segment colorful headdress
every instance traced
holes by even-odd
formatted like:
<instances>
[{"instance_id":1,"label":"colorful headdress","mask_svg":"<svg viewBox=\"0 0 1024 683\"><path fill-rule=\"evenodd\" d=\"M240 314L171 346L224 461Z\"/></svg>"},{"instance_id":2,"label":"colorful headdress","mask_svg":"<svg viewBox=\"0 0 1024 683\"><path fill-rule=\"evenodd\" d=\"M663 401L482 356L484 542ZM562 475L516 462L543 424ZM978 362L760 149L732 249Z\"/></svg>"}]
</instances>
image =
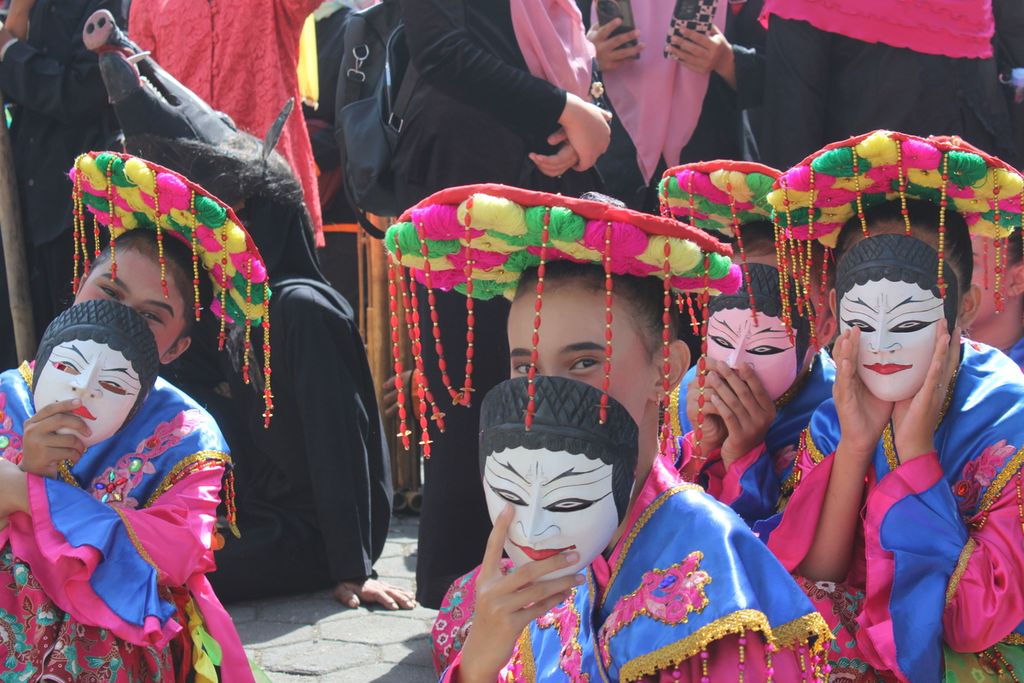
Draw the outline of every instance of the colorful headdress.
<instances>
[{"instance_id":1,"label":"colorful headdress","mask_svg":"<svg viewBox=\"0 0 1024 683\"><path fill-rule=\"evenodd\" d=\"M201 263L212 283L214 295L209 307L220 320L219 347L224 348L227 324L244 327L243 374L245 381L249 381L249 359L251 352L251 326L259 324L263 327L265 421L269 422L273 407L271 384L269 336L269 299L271 294L264 262L255 244L230 207L181 175L144 159L114 152L89 152L78 157L70 173L74 188L74 290L87 276L91 267L90 250L95 259L101 255L100 225L108 227L112 278L117 274L116 241L125 232L139 228L151 230L156 236L164 297L168 296L166 261L163 251L163 240L167 234L188 246L192 254L193 306L196 319L200 317L199 272ZM92 217L92 230L87 227L87 208ZM94 240L91 249L89 243L90 231Z\"/></svg>"},{"instance_id":2,"label":"colorful headdress","mask_svg":"<svg viewBox=\"0 0 1024 683\"><path fill-rule=\"evenodd\" d=\"M813 265L796 242L817 239L827 247L834 247L843 225L858 217L865 236L869 233L864 208L887 202L900 201L909 234L910 224L906 203L909 198L935 203L938 215L939 289L945 294L946 284L943 276L946 214L950 209L963 216L972 234L984 235L997 240L996 289L1006 260L1007 237L1022 224L1022 199L1024 195L1024 176L1010 165L955 137L920 137L888 131L877 131L826 146L781 175L768 199L774 210L774 220L785 236L777 246L780 258L797 280L805 282ZM1001 297L997 295L997 307L1002 305Z\"/></svg>"},{"instance_id":3,"label":"colorful headdress","mask_svg":"<svg viewBox=\"0 0 1024 683\"><path fill-rule=\"evenodd\" d=\"M422 375L421 338L415 287L410 286L398 265L405 266L426 289L431 311L431 326L443 382L454 404L468 405L472 388L473 301L500 296L513 297L524 270L536 266L538 277L530 377L530 403L526 419L529 427L534 410L535 378L545 265L553 261L570 261L603 267L605 275L606 303L606 357L601 419L606 419L612 345L612 292L614 275L654 276L664 281L664 351L667 384L670 311L676 296L700 291L706 300L712 293L737 291L741 280L739 270L730 263L731 248L699 230L666 218L636 212L608 201L572 198L499 185L484 184L451 188L432 195L404 213L388 231L384 242L392 257L390 295L392 336L396 375L400 376L398 299L404 304L406 325L412 338L417 373ZM456 290L467 296L467 361L463 388L455 389L445 366L433 290ZM418 384L420 419L424 435L424 455L430 454L426 435L428 402L434 419L443 430L443 417L422 382ZM408 446L405 416L400 406L403 442ZM403 405L404 388L399 383L399 406Z\"/></svg>"},{"instance_id":4,"label":"colorful headdress","mask_svg":"<svg viewBox=\"0 0 1024 683\"><path fill-rule=\"evenodd\" d=\"M781 172L759 163L718 160L681 165L666 170L659 185L659 195L662 212L707 231L712 231L730 238L739 237L738 227L745 224L771 220L771 208L766 199Z\"/></svg>"}]
</instances>

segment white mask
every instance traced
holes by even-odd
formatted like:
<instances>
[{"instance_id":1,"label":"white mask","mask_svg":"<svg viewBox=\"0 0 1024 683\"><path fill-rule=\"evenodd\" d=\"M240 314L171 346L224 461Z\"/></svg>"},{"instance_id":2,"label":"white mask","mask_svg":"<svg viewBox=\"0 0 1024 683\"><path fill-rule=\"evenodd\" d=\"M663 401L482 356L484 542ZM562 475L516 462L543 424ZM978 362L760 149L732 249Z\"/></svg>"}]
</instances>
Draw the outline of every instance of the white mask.
<instances>
[{"instance_id":1,"label":"white mask","mask_svg":"<svg viewBox=\"0 0 1024 683\"><path fill-rule=\"evenodd\" d=\"M81 437L86 447L107 439L121 428L135 405L141 388L139 376L124 354L111 348L106 344L90 340L75 339L61 343L53 348L44 366L35 368L36 376L34 394L37 411L45 405L76 398L83 403L76 413L83 418L92 432L88 437Z\"/></svg>"},{"instance_id":2,"label":"white mask","mask_svg":"<svg viewBox=\"0 0 1024 683\"><path fill-rule=\"evenodd\" d=\"M936 340L935 324L946 324L943 299L915 284L882 280L853 285L839 300L840 332L859 326L861 333L857 372L867 388L877 397L886 401L901 401L913 397L923 385L934 352Z\"/></svg>"},{"instance_id":3,"label":"white mask","mask_svg":"<svg viewBox=\"0 0 1024 683\"><path fill-rule=\"evenodd\" d=\"M492 523L510 503L515 509L504 548L517 567L529 562L572 550L579 554L579 560L574 564L546 575L545 579L570 575L589 565L608 545L620 522L613 494L613 466L582 454L517 447L491 454L486 458L483 476L486 500Z\"/></svg>"},{"instance_id":4,"label":"white mask","mask_svg":"<svg viewBox=\"0 0 1024 683\"><path fill-rule=\"evenodd\" d=\"M754 316L749 308L730 308L716 311L709 318L707 338L708 342L707 355L709 359L723 362L734 370L746 365L751 368L773 400L782 396L795 381L799 368L796 348L789 338L785 324L780 318L757 313L755 325Z\"/></svg>"}]
</instances>

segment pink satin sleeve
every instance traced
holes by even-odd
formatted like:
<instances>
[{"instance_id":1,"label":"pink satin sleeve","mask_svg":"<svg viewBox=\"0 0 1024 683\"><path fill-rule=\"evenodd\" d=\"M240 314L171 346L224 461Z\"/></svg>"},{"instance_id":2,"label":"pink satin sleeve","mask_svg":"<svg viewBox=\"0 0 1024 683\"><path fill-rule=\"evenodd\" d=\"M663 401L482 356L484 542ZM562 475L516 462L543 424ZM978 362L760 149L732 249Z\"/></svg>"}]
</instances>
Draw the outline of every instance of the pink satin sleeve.
<instances>
[{"instance_id":1,"label":"pink satin sleeve","mask_svg":"<svg viewBox=\"0 0 1024 683\"><path fill-rule=\"evenodd\" d=\"M707 477L707 492L722 503L730 506L742 493L741 479L745 472L765 453L766 446L762 443L753 448L749 452L726 467L720 455L720 450L711 453L702 473Z\"/></svg>"},{"instance_id":2,"label":"pink satin sleeve","mask_svg":"<svg viewBox=\"0 0 1024 683\"><path fill-rule=\"evenodd\" d=\"M1024 512L1021 508L1024 497L1022 475L1019 471L1009 482L987 510L981 511L969 520L969 540L962 553L947 592L947 603L943 618L945 640L952 649L962 652L978 652L990 647L1003 639L1024 621L1024 591L1020 590L1024 574Z\"/></svg>"},{"instance_id":3,"label":"pink satin sleeve","mask_svg":"<svg viewBox=\"0 0 1024 683\"><path fill-rule=\"evenodd\" d=\"M769 548L786 568L792 573L802 563L811 547L824 504L834 461L834 457L827 457L818 463L814 462L805 446L801 445L794 466L799 472L799 482L788 502L779 525L771 534L768 544Z\"/></svg>"}]
</instances>

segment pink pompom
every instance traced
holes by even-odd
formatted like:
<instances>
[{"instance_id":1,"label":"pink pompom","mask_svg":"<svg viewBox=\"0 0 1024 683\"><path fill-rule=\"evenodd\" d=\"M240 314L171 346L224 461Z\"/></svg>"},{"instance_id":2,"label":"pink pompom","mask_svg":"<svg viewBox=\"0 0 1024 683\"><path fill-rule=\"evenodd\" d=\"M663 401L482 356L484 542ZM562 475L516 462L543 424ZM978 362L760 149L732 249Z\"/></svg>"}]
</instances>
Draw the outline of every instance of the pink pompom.
<instances>
[{"instance_id":1,"label":"pink pompom","mask_svg":"<svg viewBox=\"0 0 1024 683\"><path fill-rule=\"evenodd\" d=\"M780 181L780 186L796 191L805 192L810 191L811 187L811 167L808 165L801 165L788 170ZM814 175L814 189L818 190L831 188L835 182L834 176L816 172Z\"/></svg>"},{"instance_id":2,"label":"pink pompom","mask_svg":"<svg viewBox=\"0 0 1024 683\"><path fill-rule=\"evenodd\" d=\"M219 297L214 297L210 305L210 309L216 318L222 318L222 309ZM224 314L225 321L230 325L234 325L235 321L230 314Z\"/></svg>"},{"instance_id":3,"label":"pink pompom","mask_svg":"<svg viewBox=\"0 0 1024 683\"><path fill-rule=\"evenodd\" d=\"M815 204L819 207L837 207L850 204L856 202L856 193L854 192L837 188L830 188L817 190L815 195Z\"/></svg>"},{"instance_id":4,"label":"pink pompom","mask_svg":"<svg viewBox=\"0 0 1024 683\"><path fill-rule=\"evenodd\" d=\"M898 169L895 165L886 165L873 167L864 174L869 182L862 183L861 191L874 193L881 192L889 192L895 186L893 182L897 179L899 174Z\"/></svg>"},{"instance_id":5,"label":"pink pompom","mask_svg":"<svg viewBox=\"0 0 1024 683\"><path fill-rule=\"evenodd\" d=\"M981 220L981 214L977 212L968 212L963 214L965 221L968 226L973 226Z\"/></svg>"},{"instance_id":6,"label":"pink pompom","mask_svg":"<svg viewBox=\"0 0 1024 683\"><path fill-rule=\"evenodd\" d=\"M197 240L204 250L211 253L216 253L222 250L221 242L217 238L213 230L206 226L202 225L197 225L196 230L196 234Z\"/></svg>"},{"instance_id":7,"label":"pink pompom","mask_svg":"<svg viewBox=\"0 0 1024 683\"><path fill-rule=\"evenodd\" d=\"M675 206L671 207L672 214L678 219L686 221L691 220L697 221L700 220L706 220L709 218L708 214L700 211L694 206L692 213L689 206L685 204L683 205Z\"/></svg>"},{"instance_id":8,"label":"pink pompom","mask_svg":"<svg viewBox=\"0 0 1024 683\"><path fill-rule=\"evenodd\" d=\"M171 209L190 210L191 193L187 185L178 177L170 173L158 173L156 179L162 212L167 212Z\"/></svg>"},{"instance_id":9,"label":"pink pompom","mask_svg":"<svg viewBox=\"0 0 1024 683\"><path fill-rule=\"evenodd\" d=\"M1022 209L1021 195L1017 194L1010 198L999 200L999 206L1000 210L1015 213L1020 213Z\"/></svg>"},{"instance_id":10,"label":"pink pompom","mask_svg":"<svg viewBox=\"0 0 1024 683\"><path fill-rule=\"evenodd\" d=\"M612 220L610 237L612 264L621 263L630 260L642 253L646 249L648 242L648 236L634 225ZM593 220L587 222L582 241L584 246L600 253L604 253L605 245L605 231L608 223L604 221Z\"/></svg>"},{"instance_id":11,"label":"pink pompom","mask_svg":"<svg viewBox=\"0 0 1024 683\"><path fill-rule=\"evenodd\" d=\"M901 149L903 164L905 168L932 170L938 169L941 162L942 152L927 142L911 139L901 141Z\"/></svg>"},{"instance_id":12,"label":"pink pompom","mask_svg":"<svg viewBox=\"0 0 1024 683\"><path fill-rule=\"evenodd\" d=\"M459 269L449 270L431 271L430 283L431 287L444 291L451 291L456 285L464 283L466 280L463 270ZM425 286L427 285L425 274L423 271L416 269L412 271L416 280Z\"/></svg>"},{"instance_id":13,"label":"pink pompom","mask_svg":"<svg viewBox=\"0 0 1024 683\"><path fill-rule=\"evenodd\" d=\"M479 270L489 270L493 268L504 264L508 260L508 255L499 253L475 249L470 250L464 249L448 255L447 258L454 268L461 272L464 270L468 255L472 256L474 269Z\"/></svg>"},{"instance_id":14,"label":"pink pompom","mask_svg":"<svg viewBox=\"0 0 1024 683\"><path fill-rule=\"evenodd\" d=\"M974 199L976 195L975 189L971 186L960 186L954 183L947 183L947 194L949 198L966 199Z\"/></svg>"},{"instance_id":15,"label":"pink pompom","mask_svg":"<svg viewBox=\"0 0 1024 683\"><path fill-rule=\"evenodd\" d=\"M465 227L459 224L457 216L457 207L449 204L437 204L412 210L410 218L418 230L422 225L423 235L430 240L452 240L464 237L465 233Z\"/></svg>"},{"instance_id":16,"label":"pink pompom","mask_svg":"<svg viewBox=\"0 0 1024 683\"><path fill-rule=\"evenodd\" d=\"M231 253L231 260L237 271L245 276L246 274L251 273L251 281L256 284L263 283L266 279L267 275L265 267L261 260L254 258L247 252ZM248 264L251 259L251 266Z\"/></svg>"},{"instance_id":17,"label":"pink pompom","mask_svg":"<svg viewBox=\"0 0 1024 683\"><path fill-rule=\"evenodd\" d=\"M714 203L719 204L729 204L729 196L712 183L710 177L701 173L694 173L692 176L692 184L690 179L684 179L680 181L680 187L684 192L688 192L692 188L694 194L701 196Z\"/></svg>"},{"instance_id":18,"label":"pink pompom","mask_svg":"<svg viewBox=\"0 0 1024 683\"><path fill-rule=\"evenodd\" d=\"M630 259L622 270L616 270L613 262L613 270L625 274L643 277L649 276L655 273L661 273L663 267L651 265L635 259Z\"/></svg>"}]
</instances>

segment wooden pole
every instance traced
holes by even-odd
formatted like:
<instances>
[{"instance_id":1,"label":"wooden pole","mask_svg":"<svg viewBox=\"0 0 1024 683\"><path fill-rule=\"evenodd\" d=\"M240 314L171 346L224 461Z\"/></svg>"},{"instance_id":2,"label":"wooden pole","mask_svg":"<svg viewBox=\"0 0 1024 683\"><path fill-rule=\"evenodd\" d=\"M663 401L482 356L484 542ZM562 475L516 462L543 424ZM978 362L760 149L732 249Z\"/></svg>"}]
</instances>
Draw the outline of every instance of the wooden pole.
<instances>
[{"instance_id":1,"label":"wooden pole","mask_svg":"<svg viewBox=\"0 0 1024 683\"><path fill-rule=\"evenodd\" d=\"M14 331L17 354L20 359L31 359L35 357L37 343L29 287L29 277L26 255L24 233L21 216L11 143L5 120L0 120L0 235L5 263L10 308ZM4 102L0 95L0 115L4 114Z\"/></svg>"}]
</instances>

